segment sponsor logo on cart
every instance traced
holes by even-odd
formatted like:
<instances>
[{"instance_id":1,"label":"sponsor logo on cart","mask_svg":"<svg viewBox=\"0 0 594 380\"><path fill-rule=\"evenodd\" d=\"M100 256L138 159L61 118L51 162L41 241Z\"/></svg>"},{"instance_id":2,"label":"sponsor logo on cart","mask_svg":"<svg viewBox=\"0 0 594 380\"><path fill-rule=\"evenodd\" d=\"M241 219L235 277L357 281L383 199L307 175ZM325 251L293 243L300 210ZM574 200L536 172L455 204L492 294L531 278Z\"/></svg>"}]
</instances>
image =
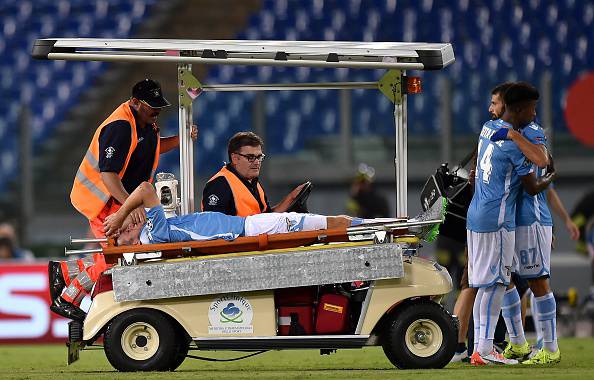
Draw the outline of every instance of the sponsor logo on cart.
<instances>
[{"instance_id":1,"label":"sponsor logo on cart","mask_svg":"<svg viewBox=\"0 0 594 380\"><path fill-rule=\"evenodd\" d=\"M241 296L231 295L233 296L224 296L217 298L210 304L208 313L209 321L209 334L249 334L253 333L253 327L252 323L253 317L253 310L249 300Z\"/></svg>"}]
</instances>

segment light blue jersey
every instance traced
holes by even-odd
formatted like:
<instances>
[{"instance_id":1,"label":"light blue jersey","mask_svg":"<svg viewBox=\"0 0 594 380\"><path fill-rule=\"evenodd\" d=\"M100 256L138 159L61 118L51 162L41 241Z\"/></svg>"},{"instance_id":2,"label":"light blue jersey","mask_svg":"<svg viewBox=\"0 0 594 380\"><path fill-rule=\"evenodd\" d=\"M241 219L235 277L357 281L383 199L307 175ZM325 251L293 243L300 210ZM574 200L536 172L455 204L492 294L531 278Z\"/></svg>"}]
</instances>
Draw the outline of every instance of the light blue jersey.
<instances>
[{"instance_id":1,"label":"light blue jersey","mask_svg":"<svg viewBox=\"0 0 594 380\"><path fill-rule=\"evenodd\" d=\"M541 192L534 196L528 194L524 189L518 199L516 218L516 222L518 226L529 226L536 222L544 226L553 226L552 216L547 204L546 194L546 190ZM522 135L532 143L546 146L546 137L542 128L537 123L533 123L522 129ZM537 178L546 174L546 168L542 169L533 164L532 166Z\"/></svg>"},{"instance_id":2,"label":"light blue jersey","mask_svg":"<svg viewBox=\"0 0 594 380\"><path fill-rule=\"evenodd\" d=\"M188 241L199 241L219 239L233 240L244 234L245 222L245 218L236 216L231 216L216 212L203 212L174 217L167 219L161 204L147 210L147 221L141 232L140 238L141 244L147 244Z\"/></svg>"},{"instance_id":3,"label":"light blue jersey","mask_svg":"<svg viewBox=\"0 0 594 380\"><path fill-rule=\"evenodd\" d=\"M507 140L495 142L489 140L495 131L503 127L512 128L510 124L499 119L494 121L489 121L483 125L478 144L477 160L475 182L475 191L467 215L467 230L483 233L499 231L502 227L509 231L515 230L516 206L517 199L520 193L521 182L519 177L529 174L532 170L531 164L522 153L514 142Z\"/></svg>"}]
</instances>

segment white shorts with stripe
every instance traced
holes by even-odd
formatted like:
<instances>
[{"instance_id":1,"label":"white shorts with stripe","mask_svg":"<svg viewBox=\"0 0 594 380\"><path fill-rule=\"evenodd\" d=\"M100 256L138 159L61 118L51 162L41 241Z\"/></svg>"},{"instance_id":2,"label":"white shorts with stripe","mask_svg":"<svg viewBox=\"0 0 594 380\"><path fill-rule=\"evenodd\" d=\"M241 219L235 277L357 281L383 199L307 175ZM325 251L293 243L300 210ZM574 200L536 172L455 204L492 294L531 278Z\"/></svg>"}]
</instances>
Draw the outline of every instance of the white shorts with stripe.
<instances>
[{"instance_id":1,"label":"white shorts with stripe","mask_svg":"<svg viewBox=\"0 0 594 380\"><path fill-rule=\"evenodd\" d=\"M276 234L293 232L319 230L327 228L327 220L326 216L311 214L306 214L290 212L291 213L266 213L254 215L246 217L245 224L245 236L256 236L262 234Z\"/></svg>"},{"instance_id":2,"label":"white shorts with stripe","mask_svg":"<svg viewBox=\"0 0 594 380\"><path fill-rule=\"evenodd\" d=\"M515 232L502 229L495 232L489 232L483 233L467 230L468 262L468 272L469 286L476 288L493 286L497 282L505 285L509 285L514 259Z\"/></svg>"},{"instance_id":3,"label":"white shorts with stripe","mask_svg":"<svg viewBox=\"0 0 594 380\"><path fill-rule=\"evenodd\" d=\"M516 241L515 245L516 265L515 271L520 277L528 279L536 278L550 275L550 261L552 238L552 226L543 226L538 223L534 223L529 226L516 226Z\"/></svg>"}]
</instances>

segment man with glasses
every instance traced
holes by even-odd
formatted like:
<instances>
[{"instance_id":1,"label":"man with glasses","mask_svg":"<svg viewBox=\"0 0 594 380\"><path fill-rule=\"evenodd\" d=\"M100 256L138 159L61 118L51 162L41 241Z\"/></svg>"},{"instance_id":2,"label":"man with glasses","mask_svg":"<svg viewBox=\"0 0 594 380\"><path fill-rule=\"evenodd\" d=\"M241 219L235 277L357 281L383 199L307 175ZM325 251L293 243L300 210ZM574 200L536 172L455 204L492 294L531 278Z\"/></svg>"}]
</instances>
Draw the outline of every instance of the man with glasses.
<instances>
[{"instance_id":1,"label":"man with glasses","mask_svg":"<svg viewBox=\"0 0 594 380\"><path fill-rule=\"evenodd\" d=\"M117 211L130 195L141 183L152 180L159 161L159 155L179 146L179 136L161 137L156 122L161 110L171 104L164 98L159 82L149 79L144 79L133 86L131 99L121 104L97 129L76 174L71 194L71 201L74 207L89 220L91 230L97 238L105 237L103 226L106 217ZM48 267L52 302L51 309L58 314L70 318L80 317L82 312L78 307L84 295L83 289L86 284L92 284L107 267L102 254L96 254L81 259L62 262L50 262ZM131 212L131 219L138 223L144 223L146 219L144 208L140 207ZM191 136L194 141L197 137L197 127L192 125ZM66 287L71 290L61 292Z\"/></svg>"},{"instance_id":2,"label":"man with glasses","mask_svg":"<svg viewBox=\"0 0 594 380\"><path fill-rule=\"evenodd\" d=\"M261 138L252 132L238 132L229 140L228 147L229 162L209 180L203 191L202 210L220 212L225 214L245 217L266 212L286 212L305 184L298 186L277 205L273 207L270 206L264 191L258 180L262 162L265 157L262 150L264 144Z\"/></svg>"}]
</instances>

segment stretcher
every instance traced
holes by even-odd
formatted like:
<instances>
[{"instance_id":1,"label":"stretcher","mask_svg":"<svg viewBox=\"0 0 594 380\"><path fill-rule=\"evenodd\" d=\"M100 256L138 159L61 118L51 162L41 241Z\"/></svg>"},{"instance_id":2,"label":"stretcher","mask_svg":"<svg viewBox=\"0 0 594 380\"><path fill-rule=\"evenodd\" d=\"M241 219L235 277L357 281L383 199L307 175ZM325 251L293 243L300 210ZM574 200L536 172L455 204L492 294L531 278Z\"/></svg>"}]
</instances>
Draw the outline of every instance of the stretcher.
<instances>
[{"instance_id":1,"label":"stretcher","mask_svg":"<svg viewBox=\"0 0 594 380\"><path fill-rule=\"evenodd\" d=\"M140 246L142 253L137 251L134 246L105 248L104 255L117 257L116 248L128 256L111 270L115 300L119 302L202 295L276 289L403 277L402 254L406 249L416 250L419 239L432 239L431 231L437 229L445 216L446 200L440 200L423 214L412 220L390 220L339 230L324 230L260 236L243 241L226 241L175 243ZM155 259L170 258L175 255L181 259L155 263ZM138 257L152 260L144 265L138 265ZM220 278L228 278L223 283Z\"/></svg>"},{"instance_id":2,"label":"stretcher","mask_svg":"<svg viewBox=\"0 0 594 380\"><path fill-rule=\"evenodd\" d=\"M115 301L119 302L205 295L210 294L252 291L395 278L402 277L402 252L407 249L416 250L416 243L421 239L432 240L432 231L437 229L445 217L446 209L446 199L438 199L424 213L411 220L393 219L382 219L354 227L342 229L299 232L271 235L263 234L256 237L241 237L233 241L217 240L115 247L111 243L102 249L107 262L119 263L108 272L112 274ZM221 277L227 277L228 281L220 282Z\"/></svg>"}]
</instances>

